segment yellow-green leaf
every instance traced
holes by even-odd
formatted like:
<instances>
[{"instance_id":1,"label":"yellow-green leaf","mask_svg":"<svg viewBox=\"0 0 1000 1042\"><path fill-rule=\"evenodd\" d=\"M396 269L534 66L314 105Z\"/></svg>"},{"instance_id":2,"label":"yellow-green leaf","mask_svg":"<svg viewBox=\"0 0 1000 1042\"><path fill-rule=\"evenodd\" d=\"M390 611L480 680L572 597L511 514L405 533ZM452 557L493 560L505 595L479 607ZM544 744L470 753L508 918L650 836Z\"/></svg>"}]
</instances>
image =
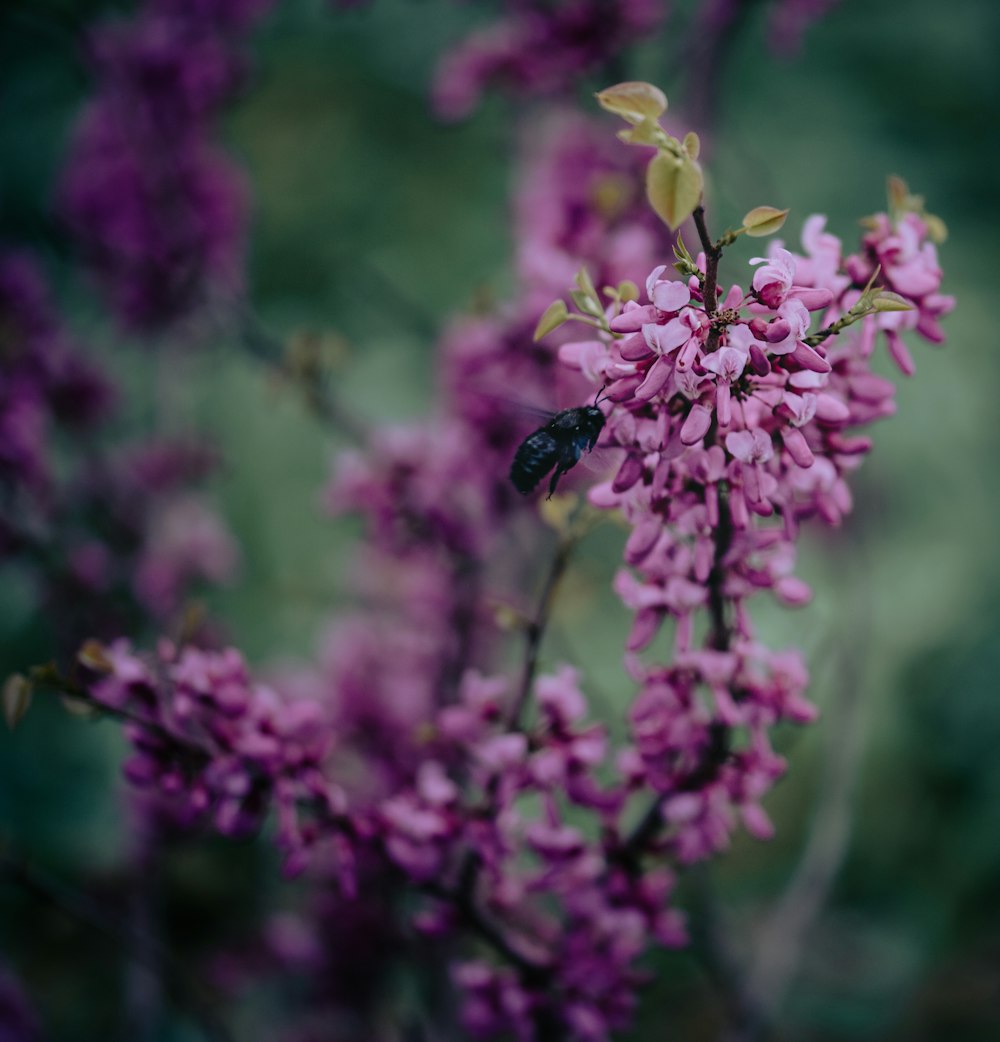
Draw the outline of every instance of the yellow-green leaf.
<instances>
[{"instance_id":1,"label":"yellow-green leaf","mask_svg":"<svg viewBox=\"0 0 1000 1042\"><path fill-rule=\"evenodd\" d=\"M744 216L742 230L750 237L763 237L774 233L782 227L789 212L788 209L781 210L767 206L761 206L753 209Z\"/></svg>"},{"instance_id":2,"label":"yellow-green leaf","mask_svg":"<svg viewBox=\"0 0 1000 1042\"><path fill-rule=\"evenodd\" d=\"M693 131L689 131L685 136L683 140L683 147L686 153L693 159L698 159L700 152L700 137Z\"/></svg>"},{"instance_id":3,"label":"yellow-green leaf","mask_svg":"<svg viewBox=\"0 0 1000 1042\"><path fill-rule=\"evenodd\" d=\"M923 215L927 226L928 234L932 241L937 244L943 243L948 238L948 230L944 221L936 215L927 213Z\"/></svg>"},{"instance_id":4,"label":"yellow-green leaf","mask_svg":"<svg viewBox=\"0 0 1000 1042\"><path fill-rule=\"evenodd\" d=\"M504 602L497 602L493 608L493 614L494 622L501 631L510 632L523 627L526 622L525 616L511 605Z\"/></svg>"},{"instance_id":5,"label":"yellow-green leaf","mask_svg":"<svg viewBox=\"0 0 1000 1042\"><path fill-rule=\"evenodd\" d=\"M646 183L647 197L654 211L674 230L690 215L701 200L704 180L698 163L688 157L678 157L661 151L651 161L647 169Z\"/></svg>"},{"instance_id":6,"label":"yellow-green leaf","mask_svg":"<svg viewBox=\"0 0 1000 1042\"><path fill-rule=\"evenodd\" d=\"M639 289L635 282L629 280L625 280L618 285L618 298L622 303L639 299Z\"/></svg>"},{"instance_id":7,"label":"yellow-green leaf","mask_svg":"<svg viewBox=\"0 0 1000 1042\"><path fill-rule=\"evenodd\" d=\"M95 640L88 640L80 649L77 655L78 661L87 668L102 673L110 673L113 669L113 665L101 643Z\"/></svg>"},{"instance_id":8,"label":"yellow-green leaf","mask_svg":"<svg viewBox=\"0 0 1000 1042\"><path fill-rule=\"evenodd\" d=\"M568 309L564 300L560 299L553 302L542 315L534 332L534 341L538 341L565 322L568 317Z\"/></svg>"},{"instance_id":9,"label":"yellow-green leaf","mask_svg":"<svg viewBox=\"0 0 1000 1042\"><path fill-rule=\"evenodd\" d=\"M651 119L644 119L640 123L618 131L617 138L627 144L648 146L658 144L665 138L665 133L656 121Z\"/></svg>"},{"instance_id":10,"label":"yellow-green leaf","mask_svg":"<svg viewBox=\"0 0 1000 1042\"><path fill-rule=\"evenodd\" d=\"M96 717L100 714L100 710L97 706L86 701L82 698L69 695L63 695L60 700L63 707L70 715L82 719L92 719Z\"/></svg>"},{"instance_id":11,"label":"yellow-green leaf","mask_svg":"<svg viewBox=\"0 0 1000 1042\"><path fill-rule=\"evenodd\" d=\"M31 703L33 692L33 686L27 678L20 674L12 674L5 681L2 691L2 703L4 718L9 728L13 730L28 711Z\"/></svg>"},{"instance_id":12,"label":"yellow-green leaf","mask_svg":"<svg viewBox=\"0 0 1000 1042\"><path fill-rule=\"evenodd\" d=\"M914 305L905 299L905 298L894 292L886 290L880 290L871 300L871 305L874 310L879 312L902 311L913 310Z\"/></svg>"},{"instance_id":13,"label":"yellow-green leaf","mask_svg":"<svg viewBox=\"0 0 1000 1042\"><path fill-rule=\"evenodd\" d=\"M633 81L618 84L597 93L596 97L601 107L633 124L637 125L646 120L655 122L667 109L668 103L665 94L658 88L649 83Z\"/></svg>"},{"instance_id":14,"label":"yellow-green leaf","mask_svg":"<svg viewBox=\"0 0 1000 1042\"><path fill-rule=\"evenodd\" d=\"M909 208L910 192L907 183L897 175L890 175L887 179L887 192L890 211L896 214L900 214Z\"/></svg>"}]
</instances>

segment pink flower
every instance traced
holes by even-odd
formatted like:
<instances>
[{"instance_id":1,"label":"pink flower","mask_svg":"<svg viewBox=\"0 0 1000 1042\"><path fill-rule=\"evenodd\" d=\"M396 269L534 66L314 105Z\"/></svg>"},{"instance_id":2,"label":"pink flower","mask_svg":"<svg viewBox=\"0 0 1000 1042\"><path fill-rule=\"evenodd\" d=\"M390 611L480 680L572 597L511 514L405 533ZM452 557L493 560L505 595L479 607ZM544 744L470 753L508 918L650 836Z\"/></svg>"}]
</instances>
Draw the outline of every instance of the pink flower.
<instances>
[{"instance_id":1,"label":"pink flower","mask_svg":"<svg viewBox=\"0 0 1000 1042\"><path fill-rule=\"evenodd\" d=\"M750 464L765 463L773 457L773 446L770 436L760 429L733 431L726 435L725 441L726 447L733 456L742 462Z\"/></svg>"},{"instance_id":2,"label":"pink flower","mask_svg":"<svg viewBox=\"0 0 1000 1042\"><path fill-rule=\"evenodd\" d=\"M796 267L793 255L783 248L777 247L771 251L771 257L753 257L749 263L765 265L755 272L752 282L753 288L760 303L772 310L776 310L783 304L795 277Z\"/></svg>"}]
</instances>

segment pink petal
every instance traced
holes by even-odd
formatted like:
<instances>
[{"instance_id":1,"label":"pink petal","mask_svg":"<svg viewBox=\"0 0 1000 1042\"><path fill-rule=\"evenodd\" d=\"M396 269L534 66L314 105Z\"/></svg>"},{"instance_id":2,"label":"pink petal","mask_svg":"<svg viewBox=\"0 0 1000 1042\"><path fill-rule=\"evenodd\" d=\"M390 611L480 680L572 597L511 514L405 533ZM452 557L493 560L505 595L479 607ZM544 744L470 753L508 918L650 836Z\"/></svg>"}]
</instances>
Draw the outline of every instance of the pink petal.
<instances>
[{"instance_id":1,"label":"pink petal","mask_svg":"<svg viewBox=\"0 0 1000 1042\"><path fill-rule=\"evenodd\" d=\"M803 342L799 341L791 355L804 369L819 373L827 373L831 371L830 363L816 351Z\"/></svg>"},{"instance_id":2,"label":"pink petal","mask_svg":"<svg viewBox=\"0 0 1000 1042\"><path fill-rule=\"evenodd\" d=\"M672 361L659 356L650 368L644 380L635 391L634 397L639 400L648 400L654 397L667 383L673 371Z\"/></svg>"},{"instance_id":3,"label":"pink petal","mask_svg":"<svg viewBox=\"0 0 1000 1042\"><path fill-rule=\"evenodd\" d=\"M796 464L802 468L811 467L815 461L812 453L801 430L797 428L787 428L782 433L782 437L785 447Z\"/></svg>"},{"instance_id":4,"label":"pink petal","mask_svg":"<svg viewBox=\"0 0 1000 1042\"><path fill-rule=\"evenodd\" d=\"M684 283L677 281L661 281L655 285L652 296L655 306L662 311L675 313L690 302L690 291Z\"/></svg>"},{"instance_id":5,"label":"pink petal","mask_svg":"<svg viewBox=\"0 0 1000 1042\"><path fill-rule=\"evenodd\" d=\"M709 429L711 425L712 414L708 409L699 404L694 404L682 426L680 436L682 444L690 446L702 440Z\"/></svg>"},{"instance_id":6,"label":"pink petal","mask_svg":"<svg viewBox=\"0 0 1000 1042\"><path fill-rule=\"evenodd\" d=\"M902 373L907 376L912 376L916 370L915 364L907 347L900 337L894 331L888 330L886 334L887 342L890 355Z\"/></svg>"}]
</instances>

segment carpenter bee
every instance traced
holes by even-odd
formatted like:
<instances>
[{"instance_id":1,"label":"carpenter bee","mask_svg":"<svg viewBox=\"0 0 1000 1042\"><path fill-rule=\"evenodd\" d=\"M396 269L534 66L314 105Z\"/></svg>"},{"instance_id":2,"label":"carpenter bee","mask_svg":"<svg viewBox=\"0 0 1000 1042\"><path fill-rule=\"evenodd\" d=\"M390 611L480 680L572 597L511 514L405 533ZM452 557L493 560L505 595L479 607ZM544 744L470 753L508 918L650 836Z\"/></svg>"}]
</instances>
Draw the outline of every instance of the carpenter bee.
<instances>
[{"instance_id":1,"label":"carpenter bee","mask_svg":"<svg viewBox=\"0 0 1000 1042\"><path fill-rule=\"evenodd\" d=\"M554 493L560 477L578 462L584 450L592 451L605 424L605 416L596 404L563 410L552 417L547 424L526 437L517 449L510 469L510 479L519 492L525 495L530 493L553 467L555 468L549 483L548 498Z\"/></svg>"}]
</instances>

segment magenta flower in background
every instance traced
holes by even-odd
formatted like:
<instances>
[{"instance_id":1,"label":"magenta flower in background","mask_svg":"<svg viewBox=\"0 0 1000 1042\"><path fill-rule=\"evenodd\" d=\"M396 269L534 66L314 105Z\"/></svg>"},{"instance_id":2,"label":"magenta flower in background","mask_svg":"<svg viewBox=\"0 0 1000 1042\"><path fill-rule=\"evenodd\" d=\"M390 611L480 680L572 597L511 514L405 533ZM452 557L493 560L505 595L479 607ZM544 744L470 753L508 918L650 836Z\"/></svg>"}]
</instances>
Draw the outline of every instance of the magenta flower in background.
<instances>
[{"instance_id":1,"label":"magenta flower in background","mask_svg":"<svg viewBox=\"0 0 1000 1042\"><path fill-rule=\"evenodd\" d=\"M521 146L524 157L514 196L515 265L526 299L523 307L543 310L551 298L564 292L582 266L587 268L596 285L616 285L627 279L639 281L656 262L670 241L667 230L651 211L642 192L642 170L649 157L639 150L623 149L598 121L567 109L556 109L522 128Z\"/></svg>"},{"instance_id":2,"label":"magenta flower in background","mask_svg":"<svg viewBox=\"0 0 1000 1042\"><path fill-rule=\"evenodd\" d=\"M598 70L630 44L649 35L662 21L666 9L662 0L571 0L556 4L508 0L508 13L487 27L472 33L439 61L433 89L433 105L439 117L452 120L465 118L477 107L487 87L499 87L518 95L566 95L585 76Z\"/></svg>"},{"instance_id":3,"label":"magenta flower in background","mask_svg":"<svg viewBox=\"0 0 1000 1042\"><path fill-rule=\"evenodd\" d=\"M111 410L115 396L111 383L66 332L38 265L25 253L8 253L0 256L0 449L0 485L3 495L3 511L44 509L49 501L54 465L53 455L59 433L80 433L101 424Z\"/></svg>"},{"instance_id":4,"label":"magenta flower in background","mask_svg":"<svg viewBox=\"0 0 1000 1042\"><path fill-rule=\"evenodd\" d=\"M111 379L67 329L52 300L39 266L25 253L9 253L0 257L0 561L17 562L31 578L60 649L68 651L88 635L110 635L147 617L164 622L180 609L183 599L196 586L230 581L238 559L234 542L221 520L205 502L191 497L191 486L218 468L218 455L203 444L178 441L131 446L109 454L104 441L119 393Z\"/></svg>"},{"instance_id":5,"label":"magenta flower in background","mask_svg":"<svg viewBox=\"0 0 1000 1042\"><path fill-rule=\"evenodd\" d=\"M82 112L72 136L60 197L62 210L113 309L126 324L144 329L164 327L215 297L230 301L241 293L247 200L242 176L213 141L218 113L238 92L247 72L243 37L269 4L258 2L148 0L133 20L108 24L93 34L91 52L98 92Z\"/></svg>"}]
</instances>

